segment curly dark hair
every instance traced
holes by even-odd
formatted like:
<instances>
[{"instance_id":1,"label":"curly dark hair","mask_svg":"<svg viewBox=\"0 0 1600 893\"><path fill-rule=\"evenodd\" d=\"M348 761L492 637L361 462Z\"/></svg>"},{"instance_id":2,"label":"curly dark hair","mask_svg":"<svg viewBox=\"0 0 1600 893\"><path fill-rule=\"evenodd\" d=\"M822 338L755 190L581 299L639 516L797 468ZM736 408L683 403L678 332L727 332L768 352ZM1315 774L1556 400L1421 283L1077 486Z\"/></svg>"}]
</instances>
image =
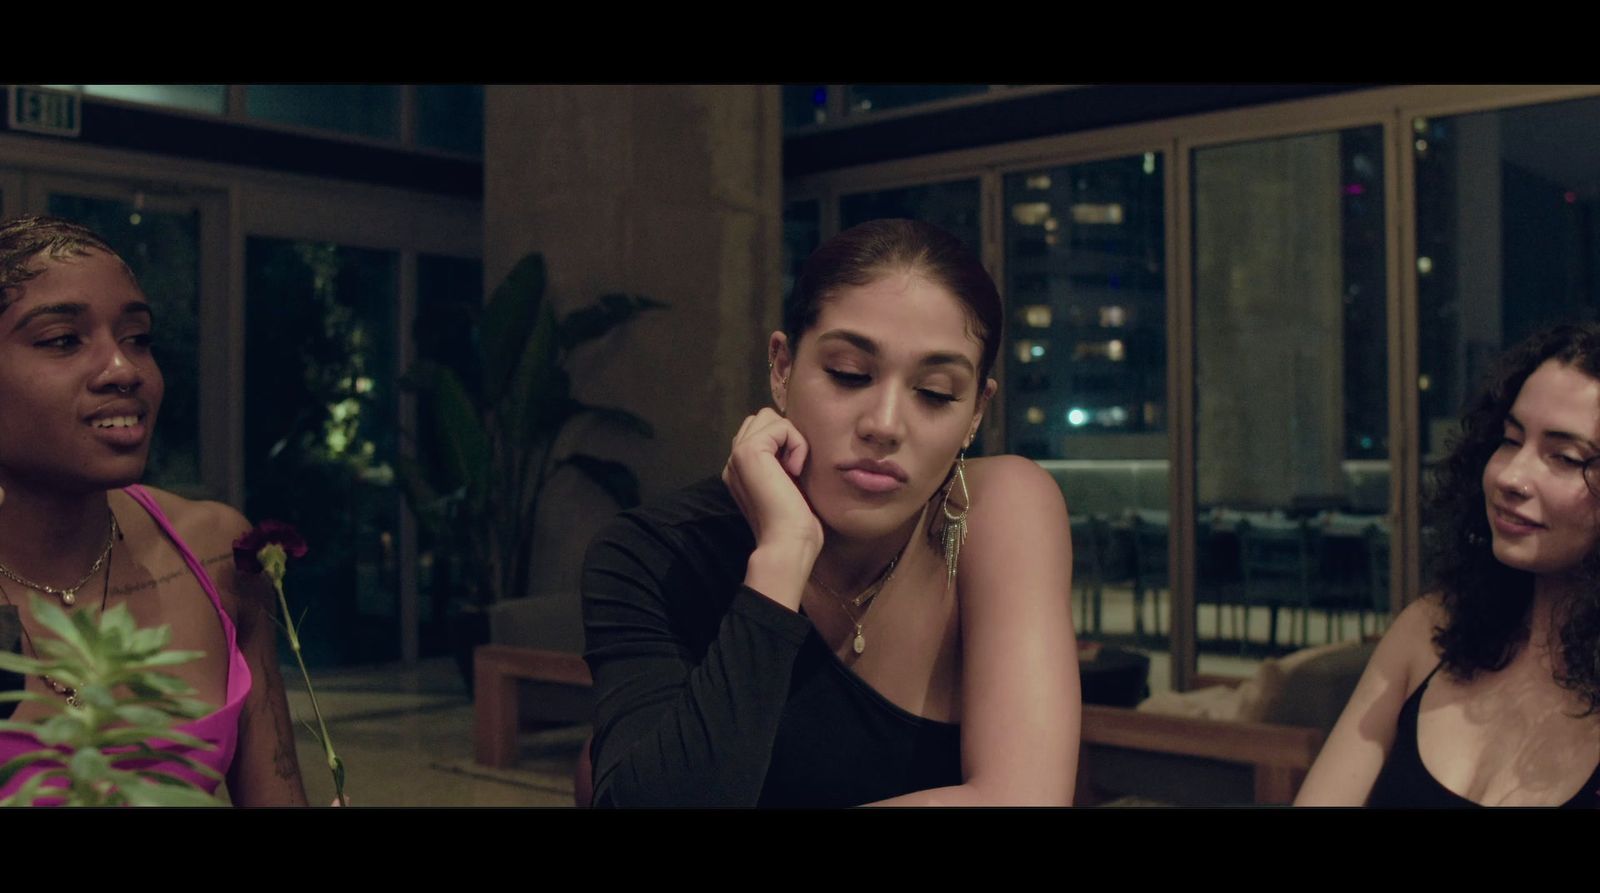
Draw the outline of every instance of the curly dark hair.
<instances>
[{"instance_id":1,"label":"curly dark hair","mask_svg":"<svg viewBox=\"0 0 1600 893\"><path fill-rule=\"evenodd\" d=\"M1459 679L1468 679L1478 672L1503 669L1528 639L1534 575L1503 565L1493 554L1483 483L1484 469L1503 439L1505 420L1529 375L1551 359L1600 380L1600 324L1563 324L1538 332L1503 354L1488 377L1485 388L1468 407L1447 459L1435 471L1426 506L1434 527L1423 541L1434 587L1439 592L1447 617L1433 635L1446 670ZM1555 680L1587 701L1589 715L1600 711L1600 549L1594 549L1580 563L1578 593L1555 608L1562 663ZM1592 462L1584 471L1591 492L1600 497L1600 470Z\"/></svg>"},{"instance_id":2,"label":"curly dark hair","mask_svg":"<svg viewBox=\"0 0 1600 893\"><path fill-rule=\"evenodd\" d=\"M44 269L36 262L42 253L51 259L80 256L92 249L102 251L122 261L119 255L96 233L84 226L64 219L45 216L26 216L0 221L0 314L16 299L19 287L40 274Z\"/></svg>"}]
</instances>

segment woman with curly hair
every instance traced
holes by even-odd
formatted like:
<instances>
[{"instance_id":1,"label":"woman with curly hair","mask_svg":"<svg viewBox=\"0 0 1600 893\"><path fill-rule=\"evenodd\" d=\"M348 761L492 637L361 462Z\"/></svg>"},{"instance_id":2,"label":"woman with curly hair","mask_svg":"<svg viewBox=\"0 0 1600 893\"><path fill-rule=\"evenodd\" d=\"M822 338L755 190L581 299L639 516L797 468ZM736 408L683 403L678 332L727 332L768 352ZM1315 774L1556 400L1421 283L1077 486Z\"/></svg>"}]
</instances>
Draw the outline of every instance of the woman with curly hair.
<instances>
[{"instance_id":1,"label":"woman with curly hair","mask_svg":"<svg viewBox=\"0 0 1600 893\"><path fill-rule=\"evenodd\" d=\"M178 761L149 768L213 791L224 777L234 805L304 805L305 799L283 686L278 672L272 594L263 579L234 573L232 541L250 526L238 512L222 503L194 501L141 485L165 382L152 350L153 311L129 268L102 237L75 223L45 216L0 220L0 626L10 634L0 647L30 655L50 633L32 613L30 597L51 602L67 613L124 606L139 627L170 627L172 648L202 655L171 669L212 712L177 729L210 746L175 745L164 750L213 771L209 775ZM31 695L8 718L17 723L42 723L80 704L76 688L42 674L12 681ZM40 740L28 731L0 731L0 764L40 750ZM12 775L0 789L0 798L16 793L30 778L55 770L55 763ZM65 779L49 774L43 784L54 791ZM60 800L46 792L42 804Z\"/></svg>"},{"instance_id":2,"label":"woman with curly hair","mask_svg":"<svg viewBox=\"0 0 1600 893\"><path fill-rule=\"evenodd\" d=\"M1560 325L1537 334L1509 351L1463 419L1461 435L1436 478L1431 496L1433 592L1404 609L1384 638L1300 791L1298 805L1366 805L1382 807L1523 806L1600 806L1600 466L1600 325Z\"/></svg>"}]
</instances>

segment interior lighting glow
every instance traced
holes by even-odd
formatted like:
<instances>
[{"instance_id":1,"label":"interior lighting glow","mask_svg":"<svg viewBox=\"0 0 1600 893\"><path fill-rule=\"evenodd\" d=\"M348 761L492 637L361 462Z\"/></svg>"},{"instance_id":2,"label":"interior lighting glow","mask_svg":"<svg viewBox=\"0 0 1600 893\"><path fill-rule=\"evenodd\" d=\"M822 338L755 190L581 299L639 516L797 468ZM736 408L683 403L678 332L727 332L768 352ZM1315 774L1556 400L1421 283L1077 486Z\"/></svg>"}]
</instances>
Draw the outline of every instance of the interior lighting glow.
<instances>
[{"instance_id":1,"label":"interior lighting glow","mask_svg":"<svg viewBox=\"0 0 1600 893\"><path fill-rule=\"evenodd\" d=\"M1424 139L1419 139L1415 141L1415 149L1418 154L1422 154L1426 152L1428 148L1428 142Z\"/></svg>"},{"instance_id":2,"label":"interior lighting glow","mask_svg":"<svg viewBox=\"0 0 1600 893\"><path fill-rule=\"evenodd\" d=\"M1067 414L1067 420L1069 424L1075 427L1080 427L1088 423L1090 417L1088 412L1080 408L1071 408Z\"/></svg>"},{"instance_id":3,"label":"interior lighting glow","mask_svg":"<svg viewBox=\"0 0 1600 893\"><path fill-rule=\"evenodd\" d=\"M1026 180L1026 185L1028 189L1037 190L1047 190L1051 188L1052 182L1049 174L1039 174L1030 176Z\"/></svg>"},{"instance_id":4,"label":"interior lighting glow","mask_svg":"<svg viewBox=\"0 0 1600 893\"><path fill-rule=\"evenodd\" d=\"M141 224L142 220L142 215L136 211L129 215L129 221L130 225L137 226Z\"/></svg>"},{"instance_id":5,"label":"interior lighting glow","mask_svg":"<svg viewBox=\"0 0 1600 893\"><path fill-rule=\"evenodd\" d=\"M1041 424L1045 421L1046 415L1045 411L1041 407L1035 406L1030 406L1026 411L1026 419L1031 424Z\"/></svg>"},{"instance_id":6,"label":"interior lighting glow","mask_svg":"<svg viewBox=\"0 0 1600 893\"><path fill-rule=\"evenodd\" d=\"M1053 216L1045 220L1043 224L1044 228L1047 232L1055 232L1059 230L1059 220Z\"/></svg>"},{"instance_id":7,"label":"interior lighting glow","mask_svg":"<svg viewBox=\"0 0 1600 893\"><path fill-rule=\"evenodd\" d=\"M1152 175L1155 171L1155 153L1148 152L1143 154L1143 172L1147 175Z\"/></svg>"},{"instance_id":8,"label":"interior lighting glow","mask_svg":"<svg viewBox=\"0 0 1600 893\"><path fill-rule=\"evenodd\" d=\"M1424 373L1419 375L1418 384L1418 389L1421 391L1428 391L1431 387L1431 378L1428 374Z\"/></svg>"},{"instance_id":9,"label":"interior lighting glow","mask_svg":"<svg viewBox=\"0 0 1600 893\"><path fill-rule=\"evenodd\" d=\"M1024 308L1023 316L1027 325L1034 328L1047 328L1051 325L1053 314L1050 305L1030 305Z\"/></svg>"},{"instance_id":10,"label":"interior lighting glow","mask_svg":"<svg viewBox=\"0 0 1600 893\"><path fill-rule=\"evenodd\" d=\"M1117 225L1122 223L1124 218L1124 209L1120 203L1091 203L1082 202L1071 205L1071 216L1075 223L1087 225Z\"/></svg>"},{"instance_id":11,"label":"interior lighting glow","mask_svg":"<svg viewBox=\"0 0 1600 893\"><path fill-rule=\"evenodd\" d=\"M1428 119L1424 117L1418 117L1413 120L1414 131L1420 134L1426 131L1428 124Z\"/></svg>"},{"instance_id":12,"label":"interior lighting glow","mask_svg":"<svg viewBox=\"0 0 1600 893\"><path fill-rule=\"evenodd\" d=\"M1419 256L1417 260L1417 267L1419 274L1426 275L1432 272L1433 267L1433 263L1430 257L1424 256Z\"/></svg>"},{"instance_id":13,"label":"interior lighting glow","mask_svg":"<svg viewBox=\"0 0 1600 893\"><path fill-rule=\"evenodd\" d=\"M1125 346L1123 341L1119 340L1112 340L1108 342L1106 352L1108 359L1114 362L1120 362L1124 360L1125 356Z\"/></svg>"},{"instance_id":14,"label":"interior lighting glow","mask_svg":"<svg viewBox=\"0 0 1600 893\"><path fill-rule=\"evenodd\" d=\"M1033 344L1030 349L1030 353L1033 358L1042 358L1045 354L1045 346L1038 344Z\"/></svg>"},{"instance_id":15,"label":"interior lighting glow","mask_svg":"<svg viewBox=\"0 0 1600 893\"><path fill-rule=\"evenodd\" d=\"M1051 205L1047 202L1020 202L1012 205L1012 215L1015 222L1025 226L1040 226L1051 216Z\"/></svg>"},{"instance_id":16,"label":"interior lighting glow","mask_svg":"<svg viewBox=\"0 0 1600 893\"><path fill-rule=\"evenodd\" d=\"M1125 307L1121 305L1107 305L1099 308L1099 323L1102 328L1118 328L1124 326L1127 321L1127 312Z\"/></svg>"},{"instance_id":17,"label":"interior lighting glow","mask_svg":"<svg viewBox=\"0 0 1600 893\"><path fill-rule=\"evenodd\" d=\"M1565 192L1564 197L1567 204L1575 204L1577 201L1577 195L1575 191L1570 191Z\"/></svg>"},{"instance_id":18,"label":"interior lighting glow","mask_svg":"<svg viewBox=\"0 0 1600 893\"><path fill-rule=\"evenodd\" d=\"M1361 195L1366 191L1364 185L1357 183L1353 183L1345 186L1343 191L1347 195Z\"/></svg>"}]
</instances>

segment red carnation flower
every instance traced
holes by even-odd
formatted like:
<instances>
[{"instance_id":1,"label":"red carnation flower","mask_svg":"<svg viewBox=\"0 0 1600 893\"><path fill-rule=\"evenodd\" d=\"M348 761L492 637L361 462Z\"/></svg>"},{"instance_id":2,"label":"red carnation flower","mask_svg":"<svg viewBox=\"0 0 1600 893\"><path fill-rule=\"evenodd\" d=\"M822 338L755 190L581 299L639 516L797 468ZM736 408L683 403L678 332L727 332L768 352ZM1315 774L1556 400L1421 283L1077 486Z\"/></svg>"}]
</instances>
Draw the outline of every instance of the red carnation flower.
<instances>
[{"instance_id":1,"label":"red carnation flower","mask_svg":"<svg viewBox=\"0 0 1600 893\"><path fill-rule=\"evenodd\" d=\"M276 543L282 547L286 555L293 558L301 558L307 554L308 548L304 539L293 525L275 520L264 520L255 527L242 535L233 543L234 561L237 569L250 573L260 573L263 569L258 553L268 544Z\"/></svg>"}]
</instances>

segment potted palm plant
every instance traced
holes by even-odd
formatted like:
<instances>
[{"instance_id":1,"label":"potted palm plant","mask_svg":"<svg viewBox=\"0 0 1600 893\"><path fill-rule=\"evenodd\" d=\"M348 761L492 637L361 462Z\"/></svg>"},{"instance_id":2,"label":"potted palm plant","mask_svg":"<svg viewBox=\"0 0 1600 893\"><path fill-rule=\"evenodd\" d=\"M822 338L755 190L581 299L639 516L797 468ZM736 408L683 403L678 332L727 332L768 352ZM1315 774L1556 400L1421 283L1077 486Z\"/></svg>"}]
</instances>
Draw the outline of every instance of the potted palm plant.
<instances>
[{"instance_id":1,"label":"potted palm plant","mask_svg":"<svg viewBox=\"0 0 1600 893\"><path fill-rule=\"evenodd\" d=\"M408 503L431 538L453 592L455 653L470 686L472 648L487 640L486 606L528 594L533 540L542 495L553 476L567 468L589 477L625 509L639 503L638 477L624 464L578 451L563 450L559 435L577 418L594 418L642 437L654 436L648 421L621 408L591 405L574 398L567 362L574 348L602 337L645 311L666 307L664 303L636 294L610 293L560 318L545 297L546 267L542 256L533 252L517 263L483 306L474 301L473 349L459 352L451 361L418 360L400 382L420 397L418 456L400 459L396 467Z\"/></svg>"}]
</instances>

